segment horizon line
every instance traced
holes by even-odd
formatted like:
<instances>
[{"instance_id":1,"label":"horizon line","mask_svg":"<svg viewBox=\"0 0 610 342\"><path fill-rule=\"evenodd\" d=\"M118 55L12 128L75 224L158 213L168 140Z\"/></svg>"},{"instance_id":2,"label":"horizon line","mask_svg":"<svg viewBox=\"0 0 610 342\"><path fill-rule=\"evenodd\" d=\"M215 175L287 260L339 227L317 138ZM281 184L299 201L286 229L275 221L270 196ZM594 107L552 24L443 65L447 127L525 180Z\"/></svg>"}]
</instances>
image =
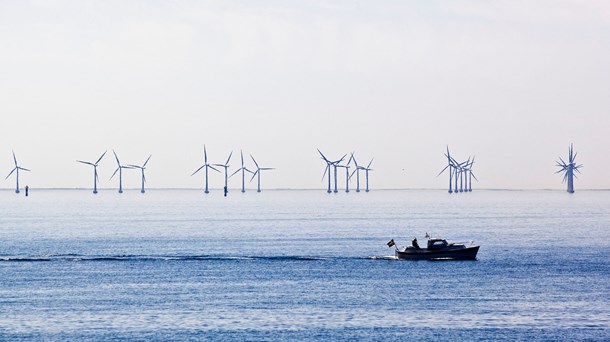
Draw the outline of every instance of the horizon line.
<instances>
[{"instance_id":1,"label":"horizon line","mask_svg":"<svg viewBox=\"0 0 610 342\"><path fill-rule=\"evenodd\" d=\"M481 191L559 191L566 192L566 189L536 188L478 188L472 192ZM377 188L369 192L382 191L448 191L444 188ZM326 192L326 188L269 188L262 191L322 191ZM77 187L45 187L35 188L29 187L29 189L44 190L76 190L91 191L93 188ZM160 191L171 190L203 191L203 188L177 187L151 187L146 190L162 190ZM577 191L610 191L610 188L581 188ZM116 188L98 188L98 191L116 191ZM123 190L138 191L141 189L140 187L128 188L123 187ZM0 188L0 191L14 191L14 188ZM223 192L223 188L208 188L211 190ZM241 191L241 188L227 188L230 190ZM337 192L345 193L345 189L341 189ZM256 188L255 188L245 190L256 191ZM356 192L356 190L351 190L348 192ZM365 190L361 190L360 192L365 192Z\"/></svg>"}]
</instances>

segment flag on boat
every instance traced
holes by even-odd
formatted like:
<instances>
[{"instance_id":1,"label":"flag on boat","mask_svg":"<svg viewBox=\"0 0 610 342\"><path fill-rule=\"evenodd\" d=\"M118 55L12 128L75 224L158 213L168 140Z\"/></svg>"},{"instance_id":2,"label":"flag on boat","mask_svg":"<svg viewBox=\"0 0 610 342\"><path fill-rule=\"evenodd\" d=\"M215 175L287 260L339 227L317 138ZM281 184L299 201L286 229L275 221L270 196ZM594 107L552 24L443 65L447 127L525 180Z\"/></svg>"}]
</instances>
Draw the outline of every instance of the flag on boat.
<instances>
[{"instance_id":1,"label":"flag on boat","mask_svg":"<svg viewBox=\"0 0 610 342\"><path fill-rule=\"evenodd\" d=\"M395 245L395 243L393 239L392 239L387 243L388 247L391 247Z\"/></svg>"}]
</instances>

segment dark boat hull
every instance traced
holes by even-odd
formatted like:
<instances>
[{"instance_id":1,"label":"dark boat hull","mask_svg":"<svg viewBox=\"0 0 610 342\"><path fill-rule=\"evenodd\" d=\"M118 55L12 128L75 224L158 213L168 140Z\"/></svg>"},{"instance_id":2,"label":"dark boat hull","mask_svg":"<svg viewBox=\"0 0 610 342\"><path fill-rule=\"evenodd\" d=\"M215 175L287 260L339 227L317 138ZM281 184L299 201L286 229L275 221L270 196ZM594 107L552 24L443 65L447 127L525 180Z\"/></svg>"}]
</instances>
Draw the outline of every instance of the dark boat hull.
<instances>
[{"instance_id":1,"label":"dark boat hull","mask_svg":"<svg viewBox=\"0 0 610 342\"><path fill-rule=\"evenodd\" d=\"M396 250L395 254L398 259L409 260L440 260L444 259L451 260L475 260L480 246L473 246L471 247L467 247L456 249L450 249L452 248L445 249L431 250L423 248L421 249L414 249L410 248L405 251Z\"/></svg>"}]
</instances>

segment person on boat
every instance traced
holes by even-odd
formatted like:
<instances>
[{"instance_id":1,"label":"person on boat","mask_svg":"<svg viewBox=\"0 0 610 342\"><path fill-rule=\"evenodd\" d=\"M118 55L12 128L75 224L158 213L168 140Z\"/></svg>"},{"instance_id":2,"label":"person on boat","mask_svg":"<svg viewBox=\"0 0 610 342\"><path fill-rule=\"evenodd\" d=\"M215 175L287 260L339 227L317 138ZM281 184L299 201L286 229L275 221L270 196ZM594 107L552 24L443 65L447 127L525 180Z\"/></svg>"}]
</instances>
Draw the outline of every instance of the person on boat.
<instances>
[{"instance_id":1,"label":"person on boat","mask_svg":"<svg viewBox=\"0 0 610 342\"><path fill-rule=\"evenodd\" d=\"M417 238L414 238L412 241L412 246L416 249L420 249L420 246L418 245Z\"/></svg>"}]
</instances>

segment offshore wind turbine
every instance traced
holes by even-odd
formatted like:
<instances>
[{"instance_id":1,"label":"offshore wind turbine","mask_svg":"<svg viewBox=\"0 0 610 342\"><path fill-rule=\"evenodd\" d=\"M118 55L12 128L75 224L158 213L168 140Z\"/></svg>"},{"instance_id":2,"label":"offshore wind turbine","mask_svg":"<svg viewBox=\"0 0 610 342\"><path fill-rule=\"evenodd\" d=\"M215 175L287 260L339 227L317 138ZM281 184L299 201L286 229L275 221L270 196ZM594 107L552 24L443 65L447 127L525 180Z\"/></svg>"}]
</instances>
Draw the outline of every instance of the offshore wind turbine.
<instances>
[{"instance_id":1,"label":"offshore wind turbine","mask_svg":"<svg viewBox=\"0 0 610 342\"><path fill-rule=\"evenodd\" d=\"M134 165L131 164L127 166L134 168L137 168L141 170L141 193L145 193L145 181L146 183L145 172L146 166L152 155L149 155L149 156L142 166Z\"/></svg>"},{"instance_id":2,"label":"offshore wind turbine","mask_svg":"<svg viewBox=\"0 0 610 342\"><path fill-rule=\"evenodd\" d=\"M114 172L110 178L110 180L114 177L117 172L119 172L119 193L123 193L122 184L122 170L125 169L132 169L132 167L128 166L122 166L117 155L115 151L113 149L113 153L117 162L118 167L117 168Z\"/></svg>"},{"instance_id":3,"label":"offshore wind turbine","mask_svg":"<svg viewBox=\"0 0 610 342\"><path fill-rule=\"evenodd\" d=\"M447 158L447 163L448 163L437 176L437 177L441 175L446 169L449 169L449 188L448 192L453 194L452 183L452 182L454 174L453 170L455 166L449 152L448 145L447 148L447 153L446 151L445 155ZM457 190L457 185L456 187L456 192Z\"/></svg>"},{"instance_id":4,"label":"offshore wind turbine","mask_svg":"<svg viewBox=\"0 0 610 342\"><path fill-rule=\"evenodd\" d=\"M205 189L204 193L209 193L208 184L208 169L211 169L217 172L221 172L208 163L207 158L207 152L205 144L204 146L204 164L200 167L194 172L190 175L192 176L198 172L202 169L205 168Z\"/></svg>"},{"instance_id":5,"label":"offshore wind turbine","mask_svg":"<svg viewBox=\"0 0 610 342\"><path fill-rule=\"evenodd\" d=\"M258 175L257 186L257 192L261 193L260 185L261 171L266 170L272 170L275 168L267 168L269 167L262 168L260 167L252 155L250 155L255 164L257 169L256 170L253 174L252 179L251 177L250 183L254 178L254 177Z\"/></svg>"},{"instance_id":6,"label":"offshore wind turbine","mask_svg":"<svg viewBox=\"0 0 610 342\"><path fill-rule=\"evenodd\" d=\"M374 171L370 167L372 163L373 159L371 159L371 160L366 168L364 168L366 179L366 192L369 192L369 171Z\"/></svg>"},{"instance_id":7,"label":"offshore wind turbine","mask_svg":"<svg viewBox=\"0 0 610 342\"><path fill-rule=\"evenodd\" d=\"M20 170L25 171L31 171L31 170L19 166L15 155L14 151L12 151L15 166L5 179L5 180L9 178L13 173L14 172L16 172L16 188L15 193L20 193L19 184L19 172ZM26 190L26 194L27 196L27 192Z\"/></svg>"},{"instance_id":8,"label":"offshore wind turbine","mask_svg":"<svg viewBox=\"0 0 610 342\"><path fill-rule=\"evenodd\" d=\"M241 168L237 169L229 178L241 171L242 173L242 185L241 192L244 193L245 193L245 172L253 173L253 172L246 168L244 165L243 151L240 150L241 162Z\"/></svg>"},{"instance_id":9,"label":"offshore wind turbine","mask_svg":"<svg viewBox=\"0 0 610 342\"><path fill-rule=\"evenodd\" d=\"M573 144L571 144L569 149L568 164L559 156L560 163L558 160L557 165L561 169L554 173L563 173L564 174L562 182L563 183L567 182L567 192L574 193L574 187L573 180L575 176L574 171L580 173L579 167L580 168L584 166L581 164L576 166L575 160L577 153L573 153Z\"/></svg>"},{"instance_id":10,"label":"offshore wind turbine","mask_svg":"<svg viewBox=\"0 0 610 342\"><path fill-rule=\"evenodd\" d=\"M319 149L317 149L322 158L326 163L327 165L323 174L322 179L322 181L327 173L328 175L328 186L327 193L331 193L331 173L330 169L332 164L332 162L327 159L322 153Z\"/></svg>"},{"instance_id":11,"label":"offshore wind turbine","mask_svg":"<svg viewBox=\"0 0 610 342\"><path fill-rule=\"evenodd\" d=\"M223 167L225 171L225 182L224 186L225 192L228 192L228 174L229 162L231 158L232 154L232 151L231 151L227 160L225 164L213 164L216 166Z\"/></svg>"},{"instance_id":12,"label":"offshore wind turbine","mask_svg":"<svg viewBox=\"0 0 610 342\"><path fill-rule=\"evenodd\" d=\"M99 180L98 174L97 171L97 167L99 163L105 155L107 152L106 150L98 159L95 163L93 163L85 161L77 160L77 162L93 166L94 168L94 182L93 193L96 194L98 193L97 188L97 183Z\"/></svg>"},{"instance_id":13,"label":"offshore wind turbine","mask_svg":"<svg viewBox=\"0 0 610 342\"><path fill-rule=\"evenodd\" d=\"M467 190L465 191L472 192L472 178L474 178L478 183L478 180L474 174L472 170L475 158L474 155L472 159L472 160L469 165L468 165L466 170L467 174L467 184L468 182Z\"/></svg>"},{"instance_id":14,"label":"offshore wind turbine","mask_svg":"<svg viewBox=\"0 0 610 342\"><path fill-rule=\"evenodd\" d=\"M463 178L465 178L465 176L464 175L466 171L466 167L468 166L470 161L470 156L469 159L467 161L463 162L458 165L459 169L460 188L459 191L460 193L465 191L462 189L464 189Z\"/></svg>"},{"instance_id":15,"label":"offshore wind turbine","mask_svg":"<svg viewBox=\"0 0 610 342\"><path fill-rule=\"evenodd\" d=\"M340 167L345 168L346 172L346 183L345 192L348 193L349 193L349 183L350 175L349 171L350 165L351 162L353 157L353 153L352 153L346 165L337 165L337 167Z\"/></svg>"},{"instance_id":16,"label":"offshore wind turbine","mask_svg":"<svg viewBox=\"0 0 610 342\"><path fill-rule=\"evenodd\" d=\"M358 165L353 153L351 153L351 159L353 159L355 165L355 169L352 173L349 178L351 179L355 172L357 183L356 192L360 192L359 174L360 170L362 170L365 168L363 167Z\"/></svg>"}]
</instances>

